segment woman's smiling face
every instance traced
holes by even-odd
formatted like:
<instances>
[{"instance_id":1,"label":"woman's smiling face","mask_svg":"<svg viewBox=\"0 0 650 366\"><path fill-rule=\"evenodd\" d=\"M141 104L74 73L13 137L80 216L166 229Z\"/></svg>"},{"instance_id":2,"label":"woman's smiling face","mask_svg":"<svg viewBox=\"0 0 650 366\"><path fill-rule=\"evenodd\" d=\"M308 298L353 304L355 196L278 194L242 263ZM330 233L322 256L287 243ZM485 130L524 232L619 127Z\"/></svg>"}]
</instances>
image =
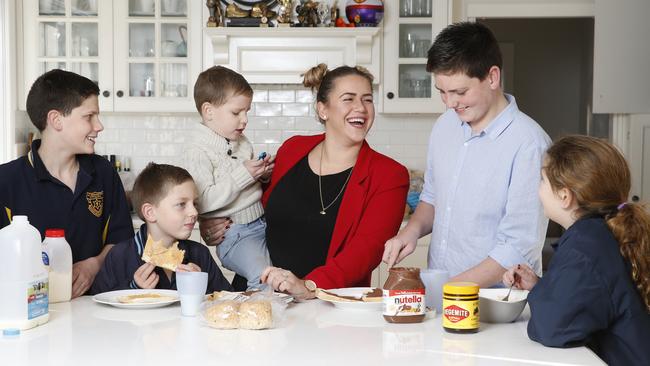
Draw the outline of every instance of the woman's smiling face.
<instances>
[{"instance_id":1,"label":"woman's smiling face","mask_svg":"<svg viewBox=\"0 0 650 366\"><path fill-rule=\"evenodd\" d=\"M372 87L368 79L360 75L348 75L337 78L334 82L334 87L328 96L327 103L320 102L316 105L321 120L325 121L325 126L326 132L330 135L334 135L339 138L349 140L350 143L355 144L363 142L374 121L375 113L373 101Z\"/></svg>"}]
</instances>

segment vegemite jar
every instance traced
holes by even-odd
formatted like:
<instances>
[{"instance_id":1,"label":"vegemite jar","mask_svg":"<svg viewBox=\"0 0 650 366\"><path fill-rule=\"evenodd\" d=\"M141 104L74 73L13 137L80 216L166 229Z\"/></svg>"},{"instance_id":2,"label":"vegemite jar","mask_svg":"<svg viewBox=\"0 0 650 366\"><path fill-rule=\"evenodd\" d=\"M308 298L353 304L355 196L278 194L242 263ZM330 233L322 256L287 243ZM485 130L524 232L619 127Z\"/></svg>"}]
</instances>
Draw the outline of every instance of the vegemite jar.
<instances>
[{"instance_id":1,"label":"vegemite jar","mask_svg":"<svg viewBox=\"0 0 650 366\"><path fill-rule=\"evenodd\" d=\"M425 316L425 287L420 277L420 268L414 268L396 267L389 269L389 275L383 287L383 316L386 321L393 323L415 323L422 322Z\"/></svg>"},{"instance_id":2,"label":"vegemite jar","mask_svg":"<svg viewBox=\"0 0 650 366\"><path fill-rule=\"evenodd\" d=\"M442 311L443 327L446 331L454 333L476 333L479 329L479 301L478 297L479 287L477 284L470 282L451 282L444 285L443 290L443 307Z\"/></svg>"}]
</instances>

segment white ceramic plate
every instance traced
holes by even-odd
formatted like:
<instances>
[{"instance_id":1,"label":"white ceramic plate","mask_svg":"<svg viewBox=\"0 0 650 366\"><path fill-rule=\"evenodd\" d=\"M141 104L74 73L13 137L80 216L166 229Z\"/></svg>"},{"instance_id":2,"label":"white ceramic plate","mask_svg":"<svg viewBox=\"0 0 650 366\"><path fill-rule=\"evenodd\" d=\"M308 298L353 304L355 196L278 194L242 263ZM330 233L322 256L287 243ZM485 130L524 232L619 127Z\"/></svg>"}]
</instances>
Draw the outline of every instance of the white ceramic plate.
<instances>
[{"instance_id":1,"label":"white ceramic plate","mask_svg":"<svg viewBox=\"0 0 650 366\"><path fill-rule=\"evenodd\" d=\"M120 308L131 309L147 309L161 307L169 305L179 301L179 298L176 290L143 289L132 289L130 290L122 290L107 292L95 295L93 299L95 302ZM163 296L171 297L172 299L167 298L144 303L122 303L117 299L122 296L153 293Z\"/></svg>"},{"instance_id":2,"label":"white ceramic plate","mask_svg":"<svg viewBox=\"0 0 650 366\"><path fill-rule=\"evenodd\" d=\"M332 303L336 307L340 309L349 310L379 311L381 311L383 304L381 301L377 302L358 302L332 301L324 300ZM325 290L338 296L346 296L361 297L363 293L369 291L373 289L372 287L354 287L350 288L344 288Z\"/></svg>"}]
</instances>

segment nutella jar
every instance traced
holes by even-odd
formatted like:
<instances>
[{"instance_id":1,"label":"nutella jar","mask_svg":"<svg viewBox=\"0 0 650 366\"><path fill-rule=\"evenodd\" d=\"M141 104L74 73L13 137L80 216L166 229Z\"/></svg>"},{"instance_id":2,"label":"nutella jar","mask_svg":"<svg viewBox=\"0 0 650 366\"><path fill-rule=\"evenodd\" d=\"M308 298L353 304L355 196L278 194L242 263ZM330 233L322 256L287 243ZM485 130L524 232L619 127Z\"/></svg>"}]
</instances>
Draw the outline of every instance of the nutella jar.
<instances>
[{"instance_id":1,"label":"nutella jar","mask_svg":"<svg viewBox=\"0 0 650 366\"><path fill-rule=\"evenodd\" d=\"M478 297L479 287L477 284L470 282L451 282L444 285L443 290L443 327L447 332L456 333L476 333L479 329L479 301Z\"/></svg>"},{"instance_id":2,"label":"nutella jar","mask_svg":"<svg viewBox=\"0 0 650 366\"><path fill-rule=\"evenodd\" d=\"M392 323L415 323L422 322L425 316L425 287L420 277L420 268L411 268L397 267L389 269L389 276L384 285L383 290L383 315L385 320Z\"/></svg>"}]
</instances>

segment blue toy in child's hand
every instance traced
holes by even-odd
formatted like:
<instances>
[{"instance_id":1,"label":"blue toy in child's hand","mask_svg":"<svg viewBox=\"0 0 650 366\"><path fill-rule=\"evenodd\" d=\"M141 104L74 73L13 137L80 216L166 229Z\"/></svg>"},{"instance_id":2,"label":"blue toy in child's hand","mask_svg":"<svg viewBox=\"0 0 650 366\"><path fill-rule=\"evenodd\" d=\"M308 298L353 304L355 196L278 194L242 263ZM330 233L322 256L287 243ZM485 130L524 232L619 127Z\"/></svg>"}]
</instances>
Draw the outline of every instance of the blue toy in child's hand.
<instances>
[{"instance_id":1,"label":"blue toy in child's hand","mask_svg":"<svg viewBox=\"0 0 650 366\"><path fill-rule=\"evenodd\" d=\"M261 152L258 157L258 160L260 160L264 159L267 155L267 153L265 152Z\"/></svg>"}]
</instances>

